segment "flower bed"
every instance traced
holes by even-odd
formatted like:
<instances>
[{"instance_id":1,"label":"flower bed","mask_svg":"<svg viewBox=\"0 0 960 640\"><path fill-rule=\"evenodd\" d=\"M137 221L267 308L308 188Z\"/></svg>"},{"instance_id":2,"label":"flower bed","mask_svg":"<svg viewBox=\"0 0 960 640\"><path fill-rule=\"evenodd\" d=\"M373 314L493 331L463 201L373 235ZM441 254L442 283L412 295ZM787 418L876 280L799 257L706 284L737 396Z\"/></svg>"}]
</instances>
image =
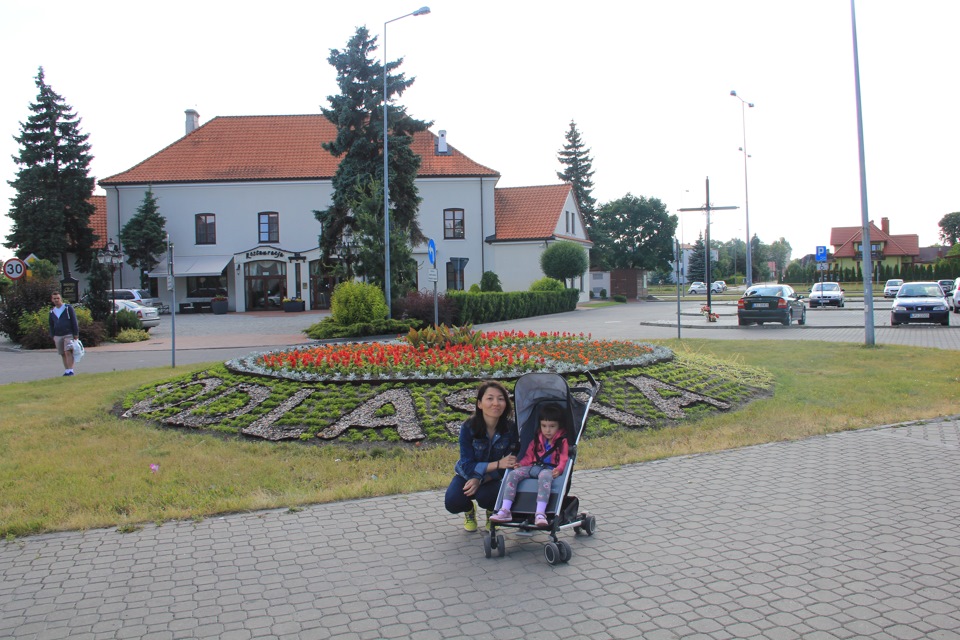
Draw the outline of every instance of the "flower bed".
<instances>
[{"instance_id":1,"label":"flower bed","mask_svg":"<svg viewBox=\"0 0 960 640\"><path fill-rule=\"evenodd\" d=\"M649 364L671 358L673 353L665 348L631 341L593 340L589 334L505 331L481 333L479 339L470 344L446 344L442 346L413 345L403 339L387 342L335 344L255 354L227 362L227 368L235 372L305 381L365 381L500 378L514 378L531 371L547 370L562 373Z\"/></svg>"}]
</instances>

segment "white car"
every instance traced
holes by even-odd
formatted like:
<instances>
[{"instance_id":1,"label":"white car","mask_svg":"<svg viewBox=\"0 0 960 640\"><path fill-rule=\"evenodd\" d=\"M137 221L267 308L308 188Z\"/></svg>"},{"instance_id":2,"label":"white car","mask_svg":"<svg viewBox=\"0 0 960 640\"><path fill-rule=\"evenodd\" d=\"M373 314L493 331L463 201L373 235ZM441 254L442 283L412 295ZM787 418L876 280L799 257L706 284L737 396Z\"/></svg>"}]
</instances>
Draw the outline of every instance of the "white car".
<instances>
[{"instance_id":1,"label":"white car","mask_svg":"<svg viewBox=\"0 0 960 640\"><path fill-rule=\"evenodd\" d=\"M126 310L135 313L140 320L142 326L146 331L159 325L160 321L159 313L156 308L143 306L131 300L122 300L118 299L116 302L116 311Z\"/></svg>"},{"instance_id":2,"label":"white car","mask_svg":"<svg viewBox=\"0 0 960 640\"><path fill-rule=\"evenodd\" d=\"M884 298L895 298L897 295L900 288L904 281L901 279L891 279L886 282L884 289Z\"/></svg>"},{"instance_id":3,"label":"white car","mask_svg":"<svg viewBox=\"0 0 960 640\"><path fill-rule=\"evenodd\" d=\"M707 294L707 288L705 283L697 281L699 282L694 282L689 286L688 294Z\"/></svg>"},{"instance_id":4,"label":"white car","mask_svg":"<svg viewBox=\"0 0 960 640\"><path fill-rule=\"evenodd\" d=\"M954 287L952 299L953 303L953 312L956 314L960 314L960 277L957 277L954 283Z\"/></svg>"},{"instance_id":5,"label":"white car","mask_svg":"<svg viewBox=\"0 0 960 640\"><path fill-rule=\"evenodd\" d=\"M822 283L815 283L811 289L809 297L809 304L810 308L828 305L834 305L840 308L845 307L844 291L837 282L824 282Z\"/></svg>"},{"instance_id":6,"label":"white car","mask_svg":"<svg viewBox=\"0 0 960 640\"><path fill-rule=\"evenodd\" d=\"M711 283L711 291L715 293L721 293L725 292L728 288L724 280L718 280Z\"/></svg>"}]
</instances>

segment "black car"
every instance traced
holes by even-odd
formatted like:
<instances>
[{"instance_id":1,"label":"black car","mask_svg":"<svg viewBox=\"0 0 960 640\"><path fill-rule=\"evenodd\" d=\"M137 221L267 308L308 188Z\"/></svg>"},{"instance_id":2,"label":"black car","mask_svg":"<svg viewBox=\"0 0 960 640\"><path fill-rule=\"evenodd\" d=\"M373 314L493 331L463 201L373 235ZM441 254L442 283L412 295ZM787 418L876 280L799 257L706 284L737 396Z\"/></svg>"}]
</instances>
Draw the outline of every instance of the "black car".
<instances>
[{"instance_id":1,"label":"black car","mask_svg":"<svg viewBox=\"0 0 960 640\"><path fill-rule=\"evenodd\" d=\"M803 296L797 293L789 285L758 285L748 288L738 302L738 322L740 326L756 323L761 325L766 322L778 322L785 326L789 326L792 321L796 320L798 324L804 325L806 320L806 309L802 300Z\"/></svg>"}]
</instances>

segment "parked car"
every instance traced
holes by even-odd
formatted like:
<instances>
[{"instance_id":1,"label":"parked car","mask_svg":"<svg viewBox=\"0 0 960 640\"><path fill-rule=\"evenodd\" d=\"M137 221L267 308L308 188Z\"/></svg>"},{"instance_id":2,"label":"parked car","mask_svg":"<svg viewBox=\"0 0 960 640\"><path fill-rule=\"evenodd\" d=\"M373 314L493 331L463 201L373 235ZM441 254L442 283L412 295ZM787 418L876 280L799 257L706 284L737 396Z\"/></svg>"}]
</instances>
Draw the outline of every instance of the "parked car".
<instances>
[{"instance_id":1,"label":"parked car","mask_svg":"<svg viewBox=\"0 0 960 640\"><path fill-rule=\"evenodd\" d=\"M953 312L956 314L960 314L960 276L954 282L954 286L952 299L953 303Z\"/></svg>"},{"instance_id":2,"label":"parked car","mask_svg":"<svg viewBox=\"0 0 960 640\"><path fill-rule=\"evenodd\" d=\"M896 297L900 287L904 281L901 279L891 279L886 282L884 289L884 298L892 298Z\"/></svg>"},{"instance_id":3,"label":"parked car","mask_svg":"<svg viewBox=\"0 0 960 640\"><path fill-rule=\"evenodd\" d=\"M742 326L755 323L761 325L766 322L779 322L785 326L789 326L795 319L799 325L804 325L806 321L806 308L803 302L803 295L796 293L789 285L756 285L747 289L742 297L738 301L738 324Z\"/></svg>"},{"instance_id":4,"label":"parked car","mask_svg":"<svg viewBox=\"0 0 960 640\"><path fill-rule=\"evenodd\" d=\"M159 325L160 321L159 313L157 309L153 307L144 306L130 300L124 300L118 299L116 302L116 311L126 310L135 313L140 320L142 326L146 331Z\"/></svg>"},{"instance_id":5,"label":"parked car","mask_svg":"<svg viewBox=\"0 0 960 640\"><path fill-rule=\"evenodd\" d=\"M808 303L811 308L828 305L835 305L840 308L845 306L844 289L842 289L838 283L832 282L824 282L822 283L815 283L811 289Z\"/></svg>"},{"instance_id":6,"label":"parked car","mask_svg":"<svg viewBox=\"0 0 960 640\"><path fill-rule=\"evenodd\" d=\"M131 300L147 307L156 307L160 300L152 297L150 291L145 289L116 289L107 293L107 299L126 300Z\"/></svg>"},{"instance_id":7,"label":"parked car","mask_svg":"<svg viewBox=\"0 0 960 640\"><path fill-rule=\"evenodd\" d=\"M936 282L909 282L901 285L891 308L891 326L910 323L938 323L944 326L949 325L948 305L940 285Z\"/></svg>"},{"instance_id":8,"label":"parked car","mask_svg":"<svg viewBox=\"0 0 960 640\"><path fill-rule=\"evenodd\" d=\"M724 280L718 280L711 283L711 291L715 293L721 293L725 292L728 288Z\"/></svg>"},{"instance_id":9,"label":"parked car","mask_svg":"<svg viewBox=\"0 0 960 640\"><path fill-rule=\"evenodd\" d=\"M697 281L699 282L694 282L689 286L688 294L707 294L707 288L705 283Z\"/></svg>"},{"instance_id":10,"label":"parked car","mask_svg":"<svg viewBox=\"0 0 960 640\"><path fill-rule=\"evenodd\" d=\"M954 302L954 295L956 287L955 281L951 279L942 279L937 281L943 291L949 308L957 312Z\"/></svg>"}]
</instances>

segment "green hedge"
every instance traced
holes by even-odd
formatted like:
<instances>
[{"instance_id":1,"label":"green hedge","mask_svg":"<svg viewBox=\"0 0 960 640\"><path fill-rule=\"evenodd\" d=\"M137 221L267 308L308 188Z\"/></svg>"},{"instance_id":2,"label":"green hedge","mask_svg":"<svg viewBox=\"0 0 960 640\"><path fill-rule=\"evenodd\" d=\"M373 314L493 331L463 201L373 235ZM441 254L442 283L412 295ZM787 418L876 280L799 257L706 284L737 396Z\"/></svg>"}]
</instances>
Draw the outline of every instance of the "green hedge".
<instances>
[{"instance_id":1,"label":"green hedge","mask_svg":"<svg viewBox=\"0 0 960 640\"><path fill-rule=\"evenodd\" d=\"M558 292L534 291L516 292L492 292L470 293L460 291L447 293L457 307L457 325L477 324L501 321L571 311L575 309L579 299L580 292L576 289L567 289Z\"/></svg>"}]
</instances>

